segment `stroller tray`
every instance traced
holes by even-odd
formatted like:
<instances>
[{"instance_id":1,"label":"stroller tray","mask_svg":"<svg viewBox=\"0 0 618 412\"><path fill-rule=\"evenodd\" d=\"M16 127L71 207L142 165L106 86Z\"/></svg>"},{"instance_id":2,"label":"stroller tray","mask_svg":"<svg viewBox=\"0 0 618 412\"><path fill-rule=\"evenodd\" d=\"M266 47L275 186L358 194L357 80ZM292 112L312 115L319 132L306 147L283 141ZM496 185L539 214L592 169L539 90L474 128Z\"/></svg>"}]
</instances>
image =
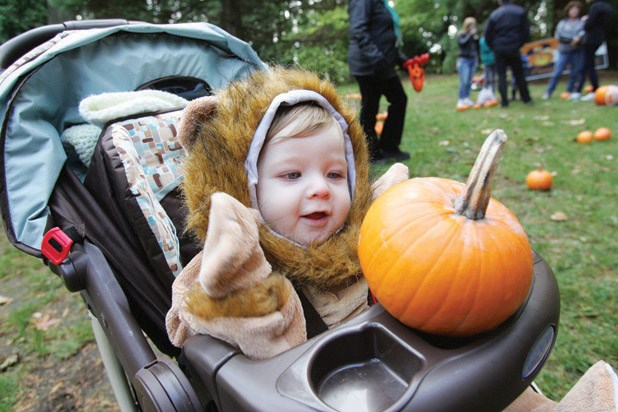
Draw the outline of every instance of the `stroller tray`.
<instances>
[{"instance_id":1,"label":"stroller tray","mask_svg":"<svg viewBox=\"0 0 618 412\"><path fill-rule=\"evenodd\" d=\"M402 411L502 410L529 386L549 355L557 334L560 304L557 283L551 269L540 256L535 254L533 285L527 300L519 311L494 331L470 338L448 338L421 333L405 326L392 317L378 304L346 323L275 357L260 361L250 360L230 346L209 336L197 334L186 341L181 357L181 365L197 385L195 389L199 396L208 393L212 400L220 410L298 410L355 411Z\"/></svg>"},{"instance_id":2,"label":"stroller tray","mask_svg":"<svg viewBox=\"0 0 618 412\"><path fill-rule=\"evenodd\" d=\"M421 358L410 348L385 329L376 324L370 324L369 326L353 333L338 336L322 345L310 368L310 379L315 394L326 404L340 411L381 411L386 409L398 400L409 387L413 377L421 369ZM349 348L358 348L351 352Z\"/></svg>"}]
</instances>

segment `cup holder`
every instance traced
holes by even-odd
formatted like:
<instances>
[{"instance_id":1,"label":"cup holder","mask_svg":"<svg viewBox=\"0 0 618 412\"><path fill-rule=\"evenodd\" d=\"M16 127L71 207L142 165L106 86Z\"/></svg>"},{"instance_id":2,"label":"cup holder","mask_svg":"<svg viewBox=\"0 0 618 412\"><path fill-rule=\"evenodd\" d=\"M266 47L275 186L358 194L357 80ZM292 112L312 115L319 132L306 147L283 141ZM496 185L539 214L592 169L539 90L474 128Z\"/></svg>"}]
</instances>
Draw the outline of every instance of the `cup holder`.
<instances>
[{"instance_id":1,"label":"cup holder","mask_svg":"<svg viewBox=\"0 0 618 412\"><path fill-rule=\"evenodd\" d=\"M310 384L315 395L323 402L337 411L383 411L399 400L409 387L415 374L422 368L423 362L419 356L389 332L378 325L369 325L361 330L349 331L335 336L319 348L313 356L309 365Z\"/></svg>"}]
</instances>

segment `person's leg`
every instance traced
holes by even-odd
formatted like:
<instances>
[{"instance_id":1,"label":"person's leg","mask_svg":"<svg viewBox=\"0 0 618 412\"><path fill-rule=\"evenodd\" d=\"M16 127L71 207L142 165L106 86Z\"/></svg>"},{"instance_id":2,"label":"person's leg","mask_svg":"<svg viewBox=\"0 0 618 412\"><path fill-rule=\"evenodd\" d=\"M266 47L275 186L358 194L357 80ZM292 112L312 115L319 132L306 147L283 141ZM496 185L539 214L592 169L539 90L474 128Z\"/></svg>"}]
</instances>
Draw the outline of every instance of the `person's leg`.
<instances>
[{"instance_id":1,"label":"person's leg","mask_svg":"<svg viewBox=\"0 0 618 412\"><path fill-rule=\"evenodd\" d=\"M519 90L522 102L527 103L531 102L531 98L529 92L526 79L525 78L525 74L519 51L516 51L509 54L508 58L508 62L512 70L515 81L517 85L517 89Z\"/></svg>"},{"instance_id":2,"label":"person's leg","mask_svg":"<svg viewBox=\"0 0 618 412\"><path fill-rule=\"evenodd\" d=\"M549 97L553 92L560 79L561 75L570 59L570 53L559 53L557 60L554 67L554 70L546 91L546 95Z\"/></svg>"},{"instance_id":3,"label":"person's leg","mask_svg":"<svg viewBox=\"0 0 618 412\"><path fill-rule=\"evenodd\" d=\"M495 74L496 70L495 68L495 64L491 64L493 65L486 65L484 71L484 82L485 82L484 86L492 91L492 94L495 90Z\"/></svg>"},{"instance_id":4,"label":"person's leg","mask_svg":"<svg viewBox=\"0 0 618 412\"><path fill-rule=\"evenodd\" d=\"M571 93L579 87L578 83L580 80L583 61L583 50L576 50L568 54L571 67L566 90L567 92Z\"/></svg>"},{"instance_id":5,"label":"person's leg","mask_svg":"<svg viewBox=\"0 0 618 412\"><path fill-rule=\"evenodd\" d=\"M502 107L507 107L509 102L508 97L507 85L506 70L507 67L506 62L506 56L501 52L495 52L496 70L498 78L498 89L500 94Z\"/></svg>"},{"instance_id":6,"label":"person's leg","mask_svg":"<svg viewBox=\"0 0 618 412\"><path fill-rule=\"evenodd\" d=\"M381 80L372 76L356 76L361 95L361 99L360 122L366 136L369 151L370 159L374 160L381 157L378 138L375 130L376 118L379 108L379 104L382 93L381 86Z\"/></svg>"},{"instance_id":7,"label":"person's leg","mask_svg":"<svg viewBox=\"0 0 618 412\"><path fill-rule=\"evenodd\" d=\"M380 149L386 154L400 151L399 146L402 139L407 103L407 96L403 88L399 77L396 76L385 80L384 95L389 103L388 111L388 115L385 121L380 140Z\"/></svg>"},{"instance_id":8,"label":"person's leg","mask_svg":"<svg viewBox=\"0 0 618 412\"><path fill-rule=\"evenodd\" d=\"M476 58L470 58L469 60L468 58L469 71L467 79L466 96L465 98L469 101L471 100L469 98L471 93L472 88L472 84L473 78L476 72L478 64Z\"/></svg>"},{"instance_id":9,"label":"person's leg","mask_svg":"<svg viewBox=\"0 0 618 412\"><path fill-rule=\"evenodd\" d=\"M590 46L587 51L589 55L588 58L588 74L590 82L594 92L599 86L598 78L595 66L595 53L599 46Z\"/></svg>"},{"instance_id":10,"label":"person's leg","mask_svg":"<svg viewBox=\"0 0 618 412\"><path fill-rule=\"evenodd\" d=\"M585 84L586 76L589 78L594 89L594 84L592 83L591 72L594 68L594 52L596 51L596 47L587 45L584 45L583 56L583 62L582 67L579 84L577 89L577 93L581 93Z\"/></svg>"},{"instance_id":11,"label":"person's leg","mask_svg":"<svg viewBox=\"0 0 618 412\"><path fill-rule=\"evenodd\" d=\"M465 58L457 58L456 66L459 76L459 80L458 99L461 101L466 97L465 92L466 84L466 80L468 76L468 72L469 72L467 63Z\"/></svg>"}]
</instances>

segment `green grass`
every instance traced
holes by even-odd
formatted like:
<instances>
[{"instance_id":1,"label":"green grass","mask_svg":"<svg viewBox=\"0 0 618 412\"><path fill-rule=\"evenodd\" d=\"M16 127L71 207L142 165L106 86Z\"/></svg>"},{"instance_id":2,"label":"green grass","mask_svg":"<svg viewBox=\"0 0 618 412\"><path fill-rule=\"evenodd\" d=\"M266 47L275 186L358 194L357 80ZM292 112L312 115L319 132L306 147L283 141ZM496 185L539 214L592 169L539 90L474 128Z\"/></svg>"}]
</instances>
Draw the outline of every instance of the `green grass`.
<instances>
[{"instance_id":1,"label":"green grass","mask_svg":"<svg viewBox=\"0 0 618 412\"><path fill-rule=\"evenodd\" d=\"M557 400L562 398L592 364L601 359L618 368L618 312L615 307L618 300L618 243L616 239L618 222L618 107L598 106L591 102L572 102L560 100L557 96L564 88L564 81L558 86L556 97L548 101L540 100L547 81L532 82L529 87L535 102L531 107L515 100L506 110L499 107L461 112L455 112L458 82L457 76L429 76L421 93L414 92L405 79L404 85L409 98L405 130L401 148L413 154L408 163L412 177L437 176L464 182L484 140L493 129L504 129L509 138L505 147L494 185L493 197L501 201L520 219L534 247L551 266L558 280L561 296L561 317L557 343L546 365L536 380L547 396ZM525 176L539 165L554 173L553 188L549 193L527 190ZM614 134L609 141L578 144L573 140L581 130L594 130L601 126L609 127ZM602 83L616 85L616 73L600 72ZM551 216L558 212L566 214L566 221L554 221ZM354 84L342 88L346 92L356 92ZM378 174L384 171L384 166L373 171Z\"/></svg>"},{"instance_id":2,"label":"green grass","mask_svg":"<svg viewBox=\"0 0 618 412\"><path fill-rule=\"evenodd\" d=\"M18 352L20 361L0 374L0 411L14 410L16 401L33 389L22 384L31 373L37 374L41 369L70 358L87 342L93 341L93 334L86 313L86 309L79 295L69 293L58 278L37 259L22 253L8 244L6 237L3 233L0 237L0 295L12 298L11 302L0 307L0 322L2 326L0 337L2 344L1 351L8 353ZM57 322L44 329L35 327L37 320L47 316Z\"/></svg>"}]
</instances>

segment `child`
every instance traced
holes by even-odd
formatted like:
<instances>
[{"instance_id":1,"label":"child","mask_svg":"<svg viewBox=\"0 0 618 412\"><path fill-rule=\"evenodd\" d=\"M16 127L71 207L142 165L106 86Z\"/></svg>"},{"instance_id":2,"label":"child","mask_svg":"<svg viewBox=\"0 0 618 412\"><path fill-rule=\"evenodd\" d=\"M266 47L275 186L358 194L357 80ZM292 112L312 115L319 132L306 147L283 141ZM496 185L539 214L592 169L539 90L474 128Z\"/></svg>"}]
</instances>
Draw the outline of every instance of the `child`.
<instances>
[{"instance_id":1,"label":"child","mask_svg":"<svg viewBox=\"0 0 618 412\"><path fill-rule=\"evenodd\" d=\"M253 359L269 358L303 342L314 333L309 326L309 311L314 309L327 327L333 327L367 308L367 286L361 275L356 252L360 224L371 201L389 187L408 178L407 167L396 163L373 186L369 185L367 148L362 131L352 112L343 107L333 86L304 71L277 68L254 73L244 80L231 85L217 95L192 101L185 110L179 133L180 141L188 152L183 187L189 209L188 227L203 241L204 249L183 270L174 283L172 305L166 320L170 340L179 347L194 333L206 333L228 342ZM575 398L567 396L563 402L567 408L602 393L598 400L612 400L601 391L612 390L615 377L608 364L600 362L593 367L575 388ZM507 410L531 410L537 407L553 408L556 402L527 390Z\"/></svg>"},{"instance_id":2,"label":"child","mask_svg":"<svg viewBox=\"0 0 618 412\"><path fill-rule=\"evenodd\" d=\"M488 45L484 36L482 36L479 41L480 58L483 65L484 71L483 77L484 79L483 87L479 93L475 107L489 107L497 105L499 102L495 95L495 81L496 77L495 56L492 49Z\"/></svg>"},{"instance_id":3,"label":"child","mask_svg":"<svg viewBox=\"0 0 618 412\"><path fill-rule=\"evenodd\" d=\"M368 289L361 273L356 251L361 221L373 198L391 185L408 178L407 167L397 163L372 188L369 182L368 154L363 133L352 111L343 106L333 86L308 72L276 68L256 73L243 80L232 84L216 96L192 101L185 111L178 136L188 152L183 187L189 211L188 227L204 244L204 250L191 261L174 283L172 307L167 317L168 332L173 343L181 347L186 338L195 333L208 333L239 347L246 356L257 359L267 358L299 344L321 331L308 322L310 311L316 312L325 330L349 319L367 308Z\"/></svg>"}]
</instances>

